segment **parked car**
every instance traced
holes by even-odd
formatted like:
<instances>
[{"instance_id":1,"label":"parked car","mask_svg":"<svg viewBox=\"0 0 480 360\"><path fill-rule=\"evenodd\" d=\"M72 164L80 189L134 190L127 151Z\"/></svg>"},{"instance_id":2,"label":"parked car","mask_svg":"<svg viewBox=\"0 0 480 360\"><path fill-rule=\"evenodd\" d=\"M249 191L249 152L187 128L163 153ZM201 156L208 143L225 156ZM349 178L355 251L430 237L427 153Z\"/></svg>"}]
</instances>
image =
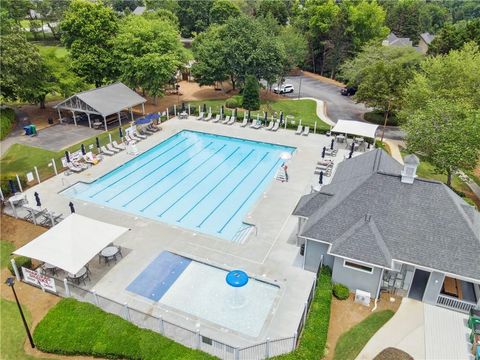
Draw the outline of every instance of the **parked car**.
<instances>
[{"instance_id":1,"label":"parked car","mask_svg":"<svg viewBox=\"0 0 480 360\"><path fill-rule=\"evenodd\" d=\"M357 88L355 87L345 87L341 89L341 94L344 96L352 96L356 94Z\"/></svg>"},{"instance_id":2,"label":"parked car","mask_svg":"<svg viewBox=\"0 0 480 360\"><path fill-rule=\"evenodd\" d=\"M294 91L294 86L291 84L283 84L279 89L278 85L273 88L273 91L276 93L282 94L289 93L293 93Z\"/></svg>"}]
</instances>

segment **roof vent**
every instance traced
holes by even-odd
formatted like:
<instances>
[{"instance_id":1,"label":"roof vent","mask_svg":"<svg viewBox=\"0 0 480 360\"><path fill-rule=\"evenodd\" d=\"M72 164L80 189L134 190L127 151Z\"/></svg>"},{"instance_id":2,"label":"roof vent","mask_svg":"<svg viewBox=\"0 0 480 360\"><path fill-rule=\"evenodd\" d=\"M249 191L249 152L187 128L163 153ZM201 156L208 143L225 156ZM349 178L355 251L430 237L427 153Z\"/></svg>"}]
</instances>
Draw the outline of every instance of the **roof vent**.
<instances>
[{"instance_id":1,"label":"roof vent","mask_svg":"<svg viewBox=\"0 0 480 360\"><path fill-rule=\"evenodd\" d=\"M410 154L404 158L404 168L401 173L401 181L402 183L413 184L414 180L417 176L416 174L417 168L420 162L419 158L415 155L414 154Z\"/></svg>"},{"instance_id":2,"label":"roof vent","mask_svg":"<svg viewBox=\"0 0 480 360\"><path fill-rule=\"evenodd\" d=\"M365 214L365 222L368 222L366 223L370 222L371 218L371 214L367 214L369 213Z\"/></svg>"}]
</instances>

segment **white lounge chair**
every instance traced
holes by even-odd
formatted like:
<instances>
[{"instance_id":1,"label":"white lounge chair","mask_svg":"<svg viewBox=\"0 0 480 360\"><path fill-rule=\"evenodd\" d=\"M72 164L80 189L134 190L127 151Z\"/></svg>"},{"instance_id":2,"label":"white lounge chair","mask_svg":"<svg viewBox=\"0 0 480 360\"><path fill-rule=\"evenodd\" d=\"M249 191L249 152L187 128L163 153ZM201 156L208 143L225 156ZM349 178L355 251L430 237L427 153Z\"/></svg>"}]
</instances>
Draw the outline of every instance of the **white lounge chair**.
<instances>
[{"instance_id":1,"label":"white lounge chair","mask_svg":"<svg viewBox=\"0 0 480 360\"><path fill-rule=\"evenodd\" d=\"M206 121L210 121L212 118L212 113L208 113L208 115L202 120Z\"/></svg>"},{"instance_id":2,"label":"white lounge chair","mask_svg":"<svg viewBox=\"0 0 480 360\"><path fill-rule=\"evenodd\" d=\"M260 129L262 127L261 122L257 120L258 121L254 121L250 126L251 128L256 129Z\"/></svg>"},{"instance_id":3,"label":"white lounge chair","mask_svg":"<svg viewBox=\"0 0 480 360\"><path fill-rule=\"evenodd\" d=\"M138 134L140 133L136 130L134 130L133 134L134 136L139 138L142 139L146 139L147 137L146 135Z\"/></svg>"},{"instance_id":4,"label":"white lounge chair","mask_svg":"<svg viewBox=\"0 0 480 360\"><path fill-rule=\"evenodd\" d=\"M301 125L299 125L295 133L297 135L301 135L303 131L303 126Z\"/></svg>"},{"instance_id":5,"label":"white lounge chair","mask_svg":"<svg viewBox=\"0 0 480 360\"><path fill-rule=\"evenodd\" d=\"M73 172L77 172L77 173L82 171L85 170L81 167L75 165L71 162L67 162L67 166L69 170Z\"/></svg>"},{"instance_id":6,"label":"white lounge chair","mask_svg":"<svg viewBox=\"0 0 480 360\"><path fill-rule=\"evenodd\" d=\"M248 124L248 118L246 117L245 116L241 124L239 125L242 127L246 127Z\"/></svg>"},{"instance_id":7,"label":"white lounge chair","mask_svg":"<svg viewBox=\"0 0 480 360\"><path fill-rule=\"evenodd\" d=\"M99 163L100 159L93 155L93 154L91 151L87 153L83 156L85 162L89 164L95 165Z\"/></svg>"},{"instance_id":8,"label":"white lounge chair","mask_svg":"<svg viewBox=\"0 0 480 360\"><path fill-rule=\"evenodd\" d=\"M157 126L152 123L151 123L147 125L146 129L152 132L157 132L161 130Z\"/></svg>"},{"instance_id":9,"label":"white lounge chair","mask_svg":"<svg viewBox=\"0 0 480 360\"><path fill-rule=\"evenodd\" d=\"M112 144L116 149L121 150L125 150L126 148L125 144L121 143L122 144L118 144L116 140L112 142Z\"/></svg>"},{"instance_id":10,"label":"white lounge chair","mask_svg":"<svg viewBox=\"0 0 480 360\"><path fill-rule=\"evenodd\" d=\"M132 133L128 133L130 134L125 134L125 138L129 143L130 141L137 142L143 140L137 137Z\"/></svg>"},{"instance_id":11,"label":"white lounge chair","mask_svg":"<svg viewBox=\"0 0 480 360\"><path fill-rule=\"evenodd\" d=\"M274 123L273 121L270 121L269 125L264 129L268 130L272 130L273 129Z\"/></svg>"},{"instance_id":12,"label":"white lounge chair","mask_svg":"<svg viewBox=\"0 0 480 360\"><path fill-rule=\"evenodd\" d=\"M216 116L213 120L212 122L216 123L220 121L220 115L216 115Z\"/></svg>"},{"instance_id":13,"label":"white lounge chair","mask_svg":"<svg viewBox=\"0 0 480 360\"><path fill-rule=\"evenodd\" d=\"M106 148L105 146L101 146L100 149L102 154L108 155L109 156L113 156L115 153L107 149Z\"/></svg>"},{"instance_id":14,"label":"white lounge chair","mask_svg":"<svg viewBox=\"0 0 480 360\"><path fill-rule=\"evenodd\" d=\"M120 151L120 150L115 148L111 143L107 143L106 146L106 148L110 151L111 151L115 153L119 153Z\"/></svg>"},{"instance_id":15,"label":"white lounge chair","mask_svg":"<svg viewBox=\"0 0 480 360\"><path fill-rule=\"evenodd\" d=\"M197 116L196 120L203 120L204 116L204 112L200 112L198 118Z\"/></svg>"},{"instance_id":16,"label":"white lounge chair","mask_svg":"<svg viewBox=\"0 0 480 360\"><path fill-rule=\"evenodd\" d=\"M230 116L226 116L224 120L223 119L222 124L227 124L230 120Z\"/></svg>"},{"instance_id":17,"label":"white lounge chair","mask_svg":"<svg viewBox=\"0 0 480 360\"><path fill-rule=\"evenodd\" d=\"M304 136L308 136L309 134L310 129L309 126L305 126L304 130L302 134Z\"/></svg>"},{"instance_id":18,"label":"white lounge chair","mask_svg":"<svg viewBox=\"0 0 480 360\"><path fill-rule=\"evenodd\" d=\"M278 121L276 121L272 129L272 131L276 131L278 130L280 126L280 122Z\"/></svg>"},{"instance_id":19,"label":"white lounge chair","mask_svg":"<svg viewBox=\"0 0 480 360\"><path fill-rule=\"evenodd\" d=\"M229 122L227 122L227 125L232 125L236 122L236 118L232 116L233 117L231 117Z\"/></svg>"}]
</instances>

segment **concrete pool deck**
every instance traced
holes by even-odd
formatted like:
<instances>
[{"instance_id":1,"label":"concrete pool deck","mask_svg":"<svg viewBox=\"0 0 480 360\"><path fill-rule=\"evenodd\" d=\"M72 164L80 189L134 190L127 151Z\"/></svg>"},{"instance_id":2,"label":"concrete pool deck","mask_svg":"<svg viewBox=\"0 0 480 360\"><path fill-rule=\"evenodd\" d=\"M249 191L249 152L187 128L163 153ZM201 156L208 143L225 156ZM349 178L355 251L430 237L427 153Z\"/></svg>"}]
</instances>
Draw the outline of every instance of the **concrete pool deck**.
<instances>
[{"instance_id":1,"label":"concrete pool deck","mask_svg":"<svg viewBox=\"0 0 480 360\"><path fill-rule=\"evenodd\" d=\"M127 249L124 258L109 267L98 264L98 258L92 259L92 281L87 283L87 288L94 288L98 294L156 316L193 330L200 326L202 334L234 346L246 346L263 341L267 338L274 339L294 336L315 278L314 273L305 271L298 265L299 249L295 243L295 233L297 221L291 214L301 196L310 192L311 186L318 182L318 176L314 174L315 165L319 159L323 146L330 146L331 138L321 135L298 136L292 131L281 129L277 132L239 127L238 123L232 126L198 121L192 119L186 120L172 119L162 124L163 130L138 143L137 147L141 153L183 129L194 130L296 147L297 151L288 163L289 182L284 183L273 180L261 197L251 209L245 221L256 225L258 232L252 231L243 244L239 244L163 223L87 202L72 199L77 213L109 223L129 227L130 231L117 240L118 244ZM280 286L280 290L259 337L252 338L178 311L129 292L125 289L152 260L165 250L228 270L238 268L245 270L249 275ZM31 188L26 191L29 202L34 203L33 192L38 191L44 208L66 215L70 213L68 203L72 200L58 193L79 181L90 182L112 170L133 157L124 151L79 174L59 175ZM334 160L339 163L347 151L342 149ZM328 183L330 178L325 177L323 182ZM105 269L96 271L99 266Z\"/></svg>"}]
</instances>

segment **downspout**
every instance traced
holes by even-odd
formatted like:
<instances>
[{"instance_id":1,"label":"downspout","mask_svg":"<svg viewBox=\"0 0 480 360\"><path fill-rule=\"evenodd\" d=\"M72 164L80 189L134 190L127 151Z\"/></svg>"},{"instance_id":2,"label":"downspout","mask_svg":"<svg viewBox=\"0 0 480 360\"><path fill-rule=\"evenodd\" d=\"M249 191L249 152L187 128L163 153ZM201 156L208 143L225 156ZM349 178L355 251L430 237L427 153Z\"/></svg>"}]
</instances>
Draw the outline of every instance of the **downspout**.
<instances>
[{"instance_id":1,"label":"downspout","mask_svg":"<svg viewBox=\"0 0 480 360\"><path fill-rule=\"evenodd\" d=\"M382 270L378 286L377 291L376 298L375 296L374 306L371 312L373 312L375 311L377 307L377 303L380 293L381 287L381 283L383 279L384 270L382 267Z\"/></svg>"}]
</instances>

